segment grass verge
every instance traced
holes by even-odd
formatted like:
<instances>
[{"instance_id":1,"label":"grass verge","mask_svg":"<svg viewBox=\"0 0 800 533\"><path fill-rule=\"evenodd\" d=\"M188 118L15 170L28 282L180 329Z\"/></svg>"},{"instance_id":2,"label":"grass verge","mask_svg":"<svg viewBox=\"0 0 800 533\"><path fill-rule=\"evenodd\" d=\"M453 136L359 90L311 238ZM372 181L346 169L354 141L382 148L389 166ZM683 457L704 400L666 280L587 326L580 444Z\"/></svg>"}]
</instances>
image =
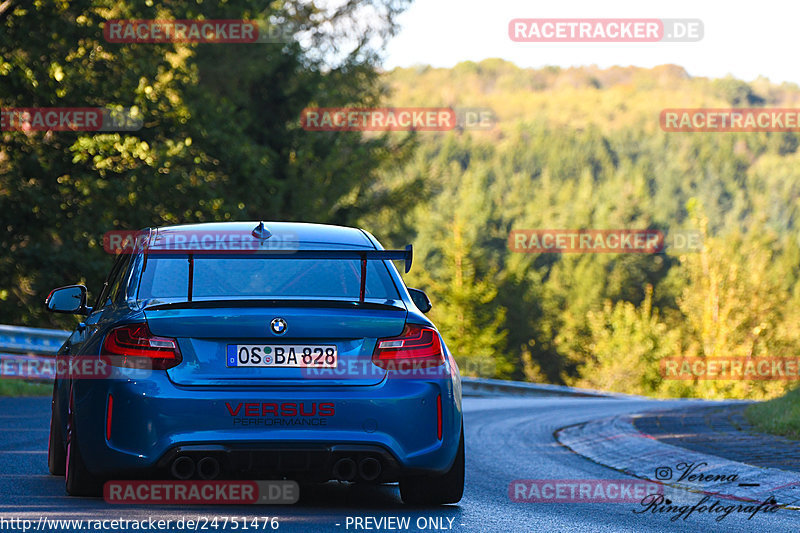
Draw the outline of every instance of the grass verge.
<instances>
[{"instance_id":1,"label":"grass verge","mask_svg":"<svg viewBox=\"0 0 800 533\"><path fill-rule=\"evenodd\" d=\"M19 397L26 396L51 396L53 388L52 383L32 383L21 380L6 379L0 381L0 396L15 396Z\"/></svg>"},{"instance_id":2,"label":"grass verge","mask_svg":"<svg viewBox=\"0 0 800 533\"><path fill-rule=\"evenodd\" d=\"M800 440L800 386L783 396L767 401L753 404L746 409L745 415L749 422L757 429L764 432L788 437L794 439Z\"/></svg>"}]
</instances>

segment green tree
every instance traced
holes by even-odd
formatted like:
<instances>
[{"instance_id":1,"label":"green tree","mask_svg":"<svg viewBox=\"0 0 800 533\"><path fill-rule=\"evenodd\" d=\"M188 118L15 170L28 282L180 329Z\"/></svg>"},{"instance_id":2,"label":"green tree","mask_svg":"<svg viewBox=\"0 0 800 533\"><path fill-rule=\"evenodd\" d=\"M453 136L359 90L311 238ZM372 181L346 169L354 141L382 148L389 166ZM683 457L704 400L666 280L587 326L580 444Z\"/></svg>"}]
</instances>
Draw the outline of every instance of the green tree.
<instances>
[{"instance_id":1,"label":"green tree","mask_svg":"<svg viewBox=\"0 0 800 533\"><path fill-rule=\"evenodd\" d=\"M407 158L410 144L383 136L366 138L358 133L305 132L298 123L304 106L373 105L385 95L377 70L382 43L396 28L395 19L407 0L347 1L335 9L322 9L309 2L280 1L268 3L253 1L166 3L75 0L68 2L0 2L0 106L5 107L134 107L145 117L141 131L119 133L2 131L0 140L0 322L33 325L66 323L42 312L41 303L52 286L83 281L99 283L111 262L101 249L101 236L109 230L188 222L265 219L350 223L368 207L391 203L402 206L405 196L373 187L378 168ZM265 19L278 23L290 23L298 29L298 38L284 44L111 44L103 39L103 24L109 19ZM365 14L374 22L368 26L356 24Z\"/></svg>"},{"instance_id":2,"label":"green tree","mask_svg":"<svg viewBox=\"0 0 800 533\"><path fill-rule=\"evenodd\" d=\"M665 358L674 354L679 343L677 331L671 329L659 319L658 312L652 308L652 286L647 287L645 299L638 308L631 303L622 301L613 304L609 301L605 302L602 311L589 311L588 318L591 339L583 358L585 362L579 368L579 378L572 380L573 385L632 394L655 394L659 392L662 380L659 363Z\"/></svg>"}]
</instances>

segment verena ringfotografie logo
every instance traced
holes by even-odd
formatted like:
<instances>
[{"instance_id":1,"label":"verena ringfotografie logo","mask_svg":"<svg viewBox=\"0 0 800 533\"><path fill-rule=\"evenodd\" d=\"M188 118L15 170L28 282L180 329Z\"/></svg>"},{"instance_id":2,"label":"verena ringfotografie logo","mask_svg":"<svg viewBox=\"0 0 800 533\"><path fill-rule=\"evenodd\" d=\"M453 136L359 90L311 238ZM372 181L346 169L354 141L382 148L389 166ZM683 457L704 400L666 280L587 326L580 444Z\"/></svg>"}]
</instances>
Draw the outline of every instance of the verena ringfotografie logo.
<instances>
[{"instance_id":1,"label":"verena ringfotografie logo","mask_svg":"<svg viewBox=\"0 0 800 533\"><path fill-rule=\"evenodd\" d=\"M685 480L691 482L705 483L714 482L735 482L738 478L738 474L734 472L722 471L714 467L708 468L709 464L705 462L696 463L694 462L680 462L675 465L675 469L680 473L679 477L674 481L680 482ZM658 466L654 471L656 479L662 481L669 481L673 480L673 468L670 466Z\"/></svg>"},{"instance_id":2,"label":"verena ringfotografie logo","mask_svg":"<svg viewBox=\"0 0 800 533\"><path fill-rule=\"evenodd\" d=\"M703 108L678 108L674 109L664 109L660 114L660 125L662 130L666 132L800 132L800 109L782 108L735 108L725 109Z\"/></svg>"},{"instance_id":3,"label":"verena ringfotografie logo","mask_svg":"<svg viewBox=\"0 0 800 533\"><path fill-rule=\"evenodd\" d=\"M526 503L639 503L650 494L663 494L663 485L640 480L621 479L520 479L510 482L508 489L508 494L511 501Z\"/></svg>"},{"instance_id":4,"label":"verena ringfotografie logo","mask_svg":"<svg viewBox=\"0 0 800 533\"><path fill-rule=\"evenodd\" d=\"M800 379L800 358L777 358L759 357L746 359L737 357L713 358L687 357L689 358L670 358L662 359L660 363L661 376L665 379L680 380L750 380L759 381L796 380Z\"/></svg>"},{"instance_id":5,"label":"verena ringfotografie logo","mask_svg":"<svg viewBox=\"0 0 800 533\"><path fill-rule=\"evenodd\" d=\"M634 43L651 42L695 42L703 39L704 29L703 22L699 19L624 19L604 18L524 19L520 18L509 21L508 32L511 40L517 42L538 42L543 43L566 42L630 42Z\"/></svg>"},{"instance_id":6,"label":"verena ringfotografie logo","mask_svg":"<svg viewBox=\"0 0 800 533\"><path fill-rule=\"evenodd\" d=\"M72 108L66 107L58 108L33 107L29 108L0 108L0 130L9 131L136 131L142 128L143 122L143 117L137 108Z\"/></svg>"},{"instance_id":7,"label":"verena ringfotografie logo","mask_svg":"<svg viewBox=\"0 0 800 533\"><path fill-rule=\"evenodd\" d=\"M771 496L760 502L749 502L723 503L724 496L714 499L709 495L697 496L691 493L666 485L647 481L626 479L611 480L605 479L546 479L536 480L526 479L512 481L508 488L509 499L514 502L525 503L625 503L637 504L631 512L637 515L646 516L658 514L669 516L671 521L685 520L695 513L711 515L719 522L733 513L744 514L749 521L758 513L773 513L782 508ZM671 479L671 468L658 467L657 479ZM690 474L689 477L699 478L700 474ZM725 479L736 479L736 475L730 476ZM665 477L666 470L670 470L669 477Z\"/></svg>"},{"instance_id":8,"label":"verena ringfotografie logo","mask_svg":"<svg viewBox=\"0 0 800 533\"><path fill-rule=\"evenodd\" d=\"M699 251L702 247L702 236L699 231L690 230L674 231L667 233L660 230L650 229L635 230L631 229L522 229L510 231L508 243L511 251L525 253L630 253L653 254L667 251L678 252L688 252Z\"/></svg>"},{"instance_id":9,"label":"verena ringfotografie logo","mask_svg":"<svg viewBox=\"0 0 800 533\"><path fill-rule=\"evenodd\" d=\"M162 254L175 253L211 254L228 253L234 254L279 252L288 253L297 251L299 246L298 237L292 233L273 233L257 235L252 231L236 231L232 230L216 231L162 231L152 234L137 230L112 230L104 234L102 241L104 250L109 254L130 253L136 251L138 247L147 248L150 252Z\"/></svg>"},{"instance_id":10,"label":"verena ringfotografie logo","mask_svg":"<svg viewBox=\"0 0 800 533\"><path fill-rule=\"evenodd\" d=\"M107 481L104 486L104 498L107 503L118 504L251 504L295 504L299 498L299 486L296 481L286 480L274 481Z\"/></svg>"},{"instance_id":11,"label":"verena ringfotografie logo","mask_svg":"<svg viewBox=\"0 0 800 533\"><path fill-rule=\"evenodd\" d=\"M215 43L219 44L230 43L282 43L291 42L296 30L291 24L273 24L263 21L231 19L220 20L125 20L114 19L106 22L103 29L104 38L111 43Z\"/></svg>"},{"instance_id":12,"label":"verena ringfotografie logo","mask_svg":"<svg viewBox=\"0 0 800 533\"><path fill-rule=\"evenodd\" d=\"M685 521L695 512L701 515L705 513L709 516L714 516L715 521L720 522L735 512L739 516L745 515L747 520L751 520L759 511L764 514L776 512L784 506L778 505L774 498L766 498L762 502L744 503L722 503L721 498L713 499L708 495L704 495L692 505L686 504L679 504L659 494L646 496L641 503L641 508L632 512L644 516L648 513L652 515L658 514L670 517L670 521L675 522L680 519Z\"/></svg>"},{"instance_id":13,"label":"verena ringfotografie logo","mask_svg":"<svg viewBox=\"0 0 800 533\"><path fill-rule=\"evenodd\" d=\"M414 107L382 108L363 108L332 107L328 108L307 108L302 111L300 119L301 128L308 131L448 131L456 129L470 129L487 130L493 128L497 122L496 116L492 110L487 108Z\"/></svg>"}]
</instances>

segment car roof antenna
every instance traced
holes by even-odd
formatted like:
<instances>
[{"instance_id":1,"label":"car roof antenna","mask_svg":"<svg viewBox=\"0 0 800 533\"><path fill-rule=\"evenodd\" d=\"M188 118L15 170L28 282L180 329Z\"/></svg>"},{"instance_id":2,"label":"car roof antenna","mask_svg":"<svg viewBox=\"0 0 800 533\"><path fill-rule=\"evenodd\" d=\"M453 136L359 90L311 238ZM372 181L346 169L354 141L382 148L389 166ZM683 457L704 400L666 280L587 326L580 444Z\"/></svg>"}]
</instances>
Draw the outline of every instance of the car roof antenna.
<instances>
[{"instance_id":1,"label":"car roof antenna","mask_svg":"<svg viewBox=\"0 0 800 533\"><path fill-rule=\"evenodd\" d=\"M262 241L268 239L273 235L264 225L264 221L260 221L259 225L254 228L252 232L253 236Z\"/></svg>"}]
</instances>

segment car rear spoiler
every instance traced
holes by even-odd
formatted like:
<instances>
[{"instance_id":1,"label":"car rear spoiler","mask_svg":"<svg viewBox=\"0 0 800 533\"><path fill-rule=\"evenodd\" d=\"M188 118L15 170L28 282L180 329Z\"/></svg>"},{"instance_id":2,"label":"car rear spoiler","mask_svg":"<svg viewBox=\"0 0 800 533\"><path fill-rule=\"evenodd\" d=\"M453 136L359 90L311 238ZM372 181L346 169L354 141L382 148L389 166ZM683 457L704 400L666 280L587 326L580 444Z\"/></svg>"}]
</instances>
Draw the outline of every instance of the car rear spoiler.
<instances>
[{"instance_id":1,"label":"car rear spoiler","mask_svg":"<svg viewBox=\"0 0 800 533\"><path fill-rule=\"evenodd\" d=\"M413 246L409 244L402 250L271 250L259 254L270 259L317 259L360 260L361 267L360 272L360 281L359 302L364 304L365 298L367 268L367 260L403 260L406 273L410 271L413 257ZM187 254L189 263L188 290L188 301L192 301L192 297L194 262L194 254L190 249L183 252ZM174 255L174 250L165 251L149 248L144 249L145 256L163 254ZM202 253L202 257L230 257L231 253L217 254Z\"/></svg>"}]
</instances>

